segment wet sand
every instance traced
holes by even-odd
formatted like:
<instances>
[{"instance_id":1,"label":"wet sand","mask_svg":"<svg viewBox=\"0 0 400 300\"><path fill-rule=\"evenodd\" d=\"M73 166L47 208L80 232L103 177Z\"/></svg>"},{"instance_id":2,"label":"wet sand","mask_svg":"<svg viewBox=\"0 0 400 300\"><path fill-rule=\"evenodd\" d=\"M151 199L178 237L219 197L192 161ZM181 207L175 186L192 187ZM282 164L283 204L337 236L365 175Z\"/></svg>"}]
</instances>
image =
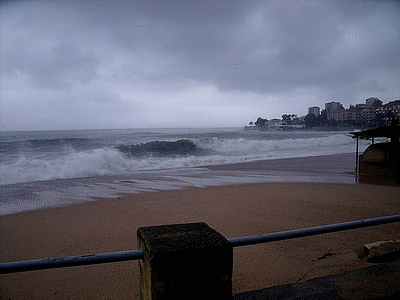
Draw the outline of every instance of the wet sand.
<instances>
[{"instance_id":1,"label":"wet sand","mask_svg":"<svg viewBox=\"0 0 400 300\"><path fill-rule=\"evenodd\" d=\"M65 207L34 211L0 217L0 258L2 262L128 250L136 250L136 229L141 226L194 222L205 222L228 238L302 228L396 214L400 213L400 187L360 184L271 182L199 188L189 187L181 190L150 192L123 195L118 199L107 199ZM361 251L364 244L376 241L399 238L400 224L390 224L361 229L259 245L234 248L233 289L234 293L304 280L370 265L363 256ZM12 274L0 275L0 299L139 299L138 262L117 263ZM250 169L241 165L228 167L237 172ZM282 164L276 163L277 168L291 168L287 160ZM325 172L337 177L341 174L331 169ZM229 166L213 167L215 172ZM254 164L254 168L260 168L260 164Z\"/></svg>"}]
</instances>

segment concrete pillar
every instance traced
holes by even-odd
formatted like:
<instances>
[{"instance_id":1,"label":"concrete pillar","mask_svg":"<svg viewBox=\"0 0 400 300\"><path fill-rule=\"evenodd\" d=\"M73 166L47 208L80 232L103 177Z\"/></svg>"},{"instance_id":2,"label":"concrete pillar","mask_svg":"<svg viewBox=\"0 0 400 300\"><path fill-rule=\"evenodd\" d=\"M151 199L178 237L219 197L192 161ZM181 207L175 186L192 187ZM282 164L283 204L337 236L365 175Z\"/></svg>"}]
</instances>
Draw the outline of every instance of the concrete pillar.
<instances>
[{"instance_id":1,"label":"concrete pillar","mask_svg":"<svg viewBox=\"0 0 400 300\"><path fill-rule=\"evenodd\" d=\"M189 224L181 224L160 226L142 227L138 229L138 247L144 251L144 259L140 261L140 291L142 300L189 299L232 299L232 280L233 248L227 239L204 223L191 223Z\"/></svg>"}]
</instances>

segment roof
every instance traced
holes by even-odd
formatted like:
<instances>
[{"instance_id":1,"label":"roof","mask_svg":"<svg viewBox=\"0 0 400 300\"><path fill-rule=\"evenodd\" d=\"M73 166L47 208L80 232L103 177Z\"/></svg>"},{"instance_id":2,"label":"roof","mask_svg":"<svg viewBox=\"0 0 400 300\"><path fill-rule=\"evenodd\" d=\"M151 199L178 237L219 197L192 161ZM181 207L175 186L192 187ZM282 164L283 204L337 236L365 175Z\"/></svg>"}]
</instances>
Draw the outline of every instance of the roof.
<instances>
[{"instance_id":1,"label":"roof","mask_svg":"<svg viewBox=\"0 0 400 300\"><path fill-rule=\"evenodd\" d=\"M373 137L379 137L396 138L400 137L400 125L395 126L381 127L373 129L357 132L351 132L351 133L354 137L358 137L362 139L369 139Z\"/></svg>"}]
</instances>

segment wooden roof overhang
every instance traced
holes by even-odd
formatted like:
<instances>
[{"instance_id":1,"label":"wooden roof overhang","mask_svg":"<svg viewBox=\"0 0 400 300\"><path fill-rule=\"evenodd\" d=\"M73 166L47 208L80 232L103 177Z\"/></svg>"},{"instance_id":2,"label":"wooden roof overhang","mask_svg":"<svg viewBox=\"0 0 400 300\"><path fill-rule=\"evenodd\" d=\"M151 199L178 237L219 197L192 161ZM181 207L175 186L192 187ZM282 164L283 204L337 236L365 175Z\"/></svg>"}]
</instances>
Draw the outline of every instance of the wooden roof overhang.
<instances>
[{"instance_id":1,"label":"wooden roof overhang","mask_svg":"<svg viewBox=\"0 0 400 300\"><path fill-rule=\"evenodd\" d=\"M391 125L393 126L374 128L376 129L372 129L356 132L349 132L354 136L352 137L357 139L356 146L356 166L355 171L357 176L359 173L359 138L364 139L368 140L368 139L372 138L372 143L374 143L374 138L379 137L383 137L390 138L393 143L397 142L399 141L400 133L400 126L398 125Z\"/></svg>"},{"instance_id":2,"label":"wooden roof overhang","mask_svg":"<svg viewBox=\"0 0 400 300\"><path fill-rule=\"evenodd\" d=\"M378 137L385 137L393 139L394 138L395 139L400 137L400 126L396 126L380 127L378 128L357 132L353 132L349 133L352 134L355 138L368 139Z\"/></svg>"}]
</instances>

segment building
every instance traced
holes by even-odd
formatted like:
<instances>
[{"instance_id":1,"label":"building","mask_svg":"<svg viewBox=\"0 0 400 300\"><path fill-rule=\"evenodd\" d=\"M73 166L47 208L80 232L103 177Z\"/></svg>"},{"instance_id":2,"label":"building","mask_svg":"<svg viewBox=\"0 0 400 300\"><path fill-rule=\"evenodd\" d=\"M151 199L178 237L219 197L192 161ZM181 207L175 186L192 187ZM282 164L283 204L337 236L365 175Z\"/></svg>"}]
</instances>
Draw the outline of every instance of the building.
<instances>
[{"instance_id":1,"label":"building","mask_svg":"<svg viewBox=\"0 0 400 300\"><path fill-rule=\"evenodd\" d=\"M278 119L274 118L276 119L271 119L268 121L267 121L266 125L272 127L280 126L286 124L286 122L281 121L283 120Z\"/></svg>"},{"instance_id":2,"label":"building","mask_svg":"<svg viewBox=\"0 0 400 300\"><path fill-rule=\"evenodd\" d=\"M357 104L353 107L356 109L362 110L363 109L368 108L366 104Z\"/></svg>"},{"instance_id":3,"label":"building","mask_svg":"<svg viewBox=\"0 0 400 300\"><path fill-rule=\"evenodd\" d=\"M382 101L377 98L373 97L369 97L371 98L366 99L366 106L370 107L374 106L378 107L382 105Z\"/></svg>"},{"instance_id":4,"label":"building","mask_svg":"<svg viewBox=\"0 0 400 300\"><path fill-rule=\"evenodd\" d=\"M375 118L376 114L376 109L370 108L365 108L361 110L361 119L362 123L369 123Z\"/></svg>"},{"instance_id":5,"label":"building","mask_svg":"<svg viewBox=\"0 0 400 300\"><path fill-rule=\"evenodd\" d=\"M392 101L384 105L380 108L378 110L383 112L384 113L388 113L389 111L393 113L399 117L400 117L400 100L394 100L396 101Z\"/></svg>"},{"instance_id":6,"label":"building","mask_svg":"<svg viewBox=\"0 0 400 300\"><path fill-rule=\"evenodd\" d=\"M330 121L345 122L349 122L349 121L357 123L361 123L361 111L354 109L339 109L332 111L327 114L327 119Z\"/></svg>"},{"instance_id":7,"label":"building","mask_svg":"<svg viewBox=\"0 0 400 300\"><path fill-rule=\"evenodd\" d=\"M328 114L333 111L341 109L343 109L343 105L339 102L328 102L330 103L325 103L325 110L327 114Z\"/></svg>"},{"instance_id":8,"label":"building","mask_svg":"<svg viewBox=\"0 0 400 300\"><path fill-rule=\"evenodd\" d=\"M320 107L316 106L312 106L314 107L309 107L308 110L308 114L314 114L317 118L320 114Z\"/></svg>"}]
</instances>

